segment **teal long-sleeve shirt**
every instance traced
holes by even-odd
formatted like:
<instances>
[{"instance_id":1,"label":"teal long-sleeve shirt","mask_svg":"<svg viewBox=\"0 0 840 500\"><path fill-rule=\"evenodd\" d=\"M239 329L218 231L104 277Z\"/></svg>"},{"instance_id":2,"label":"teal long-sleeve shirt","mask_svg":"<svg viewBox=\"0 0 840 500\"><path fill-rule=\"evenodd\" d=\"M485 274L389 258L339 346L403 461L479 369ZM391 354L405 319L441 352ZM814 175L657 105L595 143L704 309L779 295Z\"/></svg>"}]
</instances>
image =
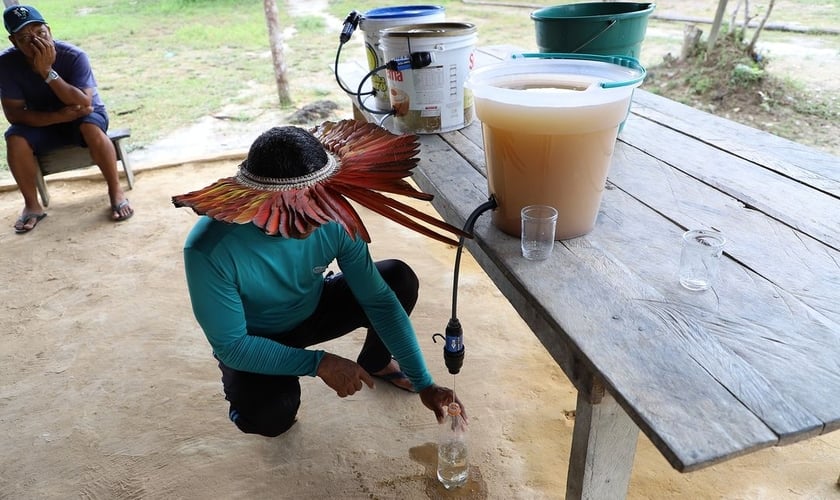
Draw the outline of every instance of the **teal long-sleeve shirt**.
<instances>
[{"instance_id":1,"label":"teal long-sleeve shirt","mask_svg":"<svg viewBox=\"0 0 840 500\"><path fill-rule=\"evenodd\" d=\"M410 320L393 292L383 280L370 257L367 245L363 240L350 238L341 226L332 222L321 226L305 239L290 239L268 235L252 224L228 224L203 216L191 231L185 244L184 255L187 283L194 313L217 357L226 365L237 370L276 375L314 376L325 351L289 347L263 337L248 334L276 334L291 330L314 312L323 287L325 270L335 259L352 292L361 305L374 328L418 391L432 385L433 381L425 363Z\"/></svg>"}]
</instances>

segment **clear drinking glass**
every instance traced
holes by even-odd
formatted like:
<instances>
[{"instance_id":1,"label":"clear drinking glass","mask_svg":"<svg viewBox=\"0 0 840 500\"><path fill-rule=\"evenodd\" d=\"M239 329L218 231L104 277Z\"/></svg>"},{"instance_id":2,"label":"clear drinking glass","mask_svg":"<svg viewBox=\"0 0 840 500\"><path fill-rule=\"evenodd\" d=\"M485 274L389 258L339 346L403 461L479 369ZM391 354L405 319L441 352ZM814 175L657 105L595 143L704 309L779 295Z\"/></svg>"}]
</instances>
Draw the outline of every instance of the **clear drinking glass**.
<instances>
[{"instance_id":1,"label":"clear drinking glass","mask_svg":"<svg viewBox=\"0 0 840 500\"><path fill-rule=\"evenodd\" d=\"M679 276L679 280L682 286L689 290L700 291L710 288L717 277L724 246L726 242L725 238L720 232L712 230L691 230L683 233Z\"/></svg>"},{"instance_id":2,"label":"clear drinking glass","mask_svg":"<svg viewBox=\"0 0 840 500\"><path fill-rule=\"evenodd\" d=\"M523 257L529 260L545 260L551 255L555 239L555 235L558 213L555 208L545 205L531 205L524 207L521 211L521 247Z\"/></svg>"}]
</instances>

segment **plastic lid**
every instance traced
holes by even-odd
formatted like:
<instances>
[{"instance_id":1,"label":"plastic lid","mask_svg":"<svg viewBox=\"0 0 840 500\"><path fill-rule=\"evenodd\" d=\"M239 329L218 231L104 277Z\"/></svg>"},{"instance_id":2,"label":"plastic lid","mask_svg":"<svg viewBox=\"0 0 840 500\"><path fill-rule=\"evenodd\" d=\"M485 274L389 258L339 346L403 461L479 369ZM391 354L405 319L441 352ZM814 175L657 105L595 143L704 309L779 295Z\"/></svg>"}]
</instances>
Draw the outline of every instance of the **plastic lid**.
<instances>
[{"instance_id":1,"label":"plastic lid","mask_svg":"<svg viewBox=\"0 0 840 500\"><path fill-rule=\"evenodd\" d=\"M415 38L470 35L477 32L477 26L471 23L459 22L440 22L438 23L425 23L408 25L404 25L386 28L381 31L381 38L387 38L392 37L403 38L410 36Z\"/></svg>"},{"instance_id":2,"label":"plastic lid","mask_svg":"<svg viewBox=\"0 0 840 500\"><path fill-rule=\"evenodd\" d=\"M627 57L572 54L518 54L511 59L478 68L472 71L466 83L477 97L514 105L548 107L580 107L601 104L623 99L631 95L633 89L642 83L646 72L636 59Z\"/></svg>"},{"instance_id":3,"label":"plastic lid","mask_svg":"<svg viewBox=\"0 0 840 500\"><path fill-rule=\"evenodd\" d=\"M416 17L441 13L445 10L443 6L427 5L414 5L410 6L400 6L376 8L367 11L363 14L363 18L374 20L391 19L409 17Z\"/></svg>"},{"instance_id":4,"label":"plastic lid","mask_svg":"<svg viewBox=\"0 0 840 500\"><path fill-rule=\"evenodd\" d=\"M452 416L456 416L461 414L461 409L460 405L456 402L453 402L448 405L448 415Z\"/></svg>"}]
</instances>

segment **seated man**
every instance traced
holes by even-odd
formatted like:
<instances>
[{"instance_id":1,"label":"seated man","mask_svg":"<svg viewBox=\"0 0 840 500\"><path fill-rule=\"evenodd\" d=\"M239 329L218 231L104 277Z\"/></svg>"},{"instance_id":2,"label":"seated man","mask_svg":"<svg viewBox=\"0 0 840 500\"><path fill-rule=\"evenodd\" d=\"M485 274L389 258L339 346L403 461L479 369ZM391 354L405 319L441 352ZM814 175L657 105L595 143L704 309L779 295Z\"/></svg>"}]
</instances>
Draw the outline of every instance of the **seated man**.
<instances>
[{"instance_id":1,"label":"seated man","mask_svg":"<svg viewBox=\"0 0 840 500\"><path fill-rule=\"evenodd\" d=\"M223 179L199 191L173 197L175 206L188 206L202 216L189 235L184 250L186 276L193 311L217 358L231 419L242 432L275 437L289 429L296 420L301 396L299 376L319 377L342 398L373 384L376 376L404 390L418 393L423 404L433 411L440 423L445 417L444 408L457 399L453 391L433 383L408 315L418 298L418 278L406 263L396 260L373 262L368 249L369 234L345 196L436 239L447 240L405 220L407 214L463 236L463 232L376 191L428 198L403 180L414 166L418 144L415 136L395 136L372 124L350 121L324 124L313 133L293 126L272 128L256 139L235 177ZM363 327L368 332L356 361L309 347L341 336ZM336 260L341 273L324 272Z\"/></svg>"},{"instance_id":2,"label":"seated man","mask_svg":"<svg viewBox=\"0 0 840 500\"><path fill-rule=\"evenodd\" d=\"M29 232L46 214L38 199L36 182L39 166L35 155L62 146L75 144L88 147L94 162L100 169L107 183L110 203L110 217L116 221L127 220L134 212L120 185L116 164L116 151L106 132L109 121L105 107L96 89L96 83L86 54L78 48L65 42L53 40L49 26L39 12L32 6L9 6L4 12L4 22L13 46L0 54L0 98L5 116L11 125L6 132L7 159L11 172L24 199L25 206L14 227L17 233Z\"/></svg>"}]
</instances>

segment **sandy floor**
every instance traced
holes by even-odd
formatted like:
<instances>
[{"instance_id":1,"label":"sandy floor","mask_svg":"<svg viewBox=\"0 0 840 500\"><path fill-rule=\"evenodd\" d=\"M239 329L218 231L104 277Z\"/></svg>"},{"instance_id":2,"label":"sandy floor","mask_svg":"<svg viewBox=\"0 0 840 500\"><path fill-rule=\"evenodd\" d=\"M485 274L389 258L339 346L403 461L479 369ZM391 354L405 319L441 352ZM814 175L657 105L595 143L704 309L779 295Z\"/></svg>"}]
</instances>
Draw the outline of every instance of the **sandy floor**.
<instances>
[{"instance_id":1,"label":"sandy floor","mask_svg":"<svg viewBox=\"0 0 840 500\"><path fill-rule=\"evenodd\" d=\"M458 315L464 325L467 359L455 381L442 364L441 345L432 343L431 334L442 331L449 317L454 248L425 239L377 217L369 216L375 258L399 257L410 263L422 278L421 297L413 317L432 370L439 383L455 385L471 416L471 481L455 494L445 492L434 480L436 422L416 397L384 385L341 400L318 379L304 379L300 421L288 434L272 439L243 435L228 421L217 370L207 345L191 314L179 250L196 217L189 210L172 208L169 198L233 173L238 158L138 171L136 187L129 194L138 214L119 225L108 221L104 184L98 180L49 180L53 201L47 218L31 233L18 236L10 229L22 205L15 189L0 191L0 250L7 269L0 322L0 499L280 498L391 499L453 498L496 499L562 498L573 422L574 391L554 362L472 259L465 258L461 272ZM795 498L818 499L840 498L840 432L793 446L770 449L686 476L675 472L643 436L640 441L628 498ZM324 347L353 358L361 342L361 331Z\"/></svg>"}]
</instances>

